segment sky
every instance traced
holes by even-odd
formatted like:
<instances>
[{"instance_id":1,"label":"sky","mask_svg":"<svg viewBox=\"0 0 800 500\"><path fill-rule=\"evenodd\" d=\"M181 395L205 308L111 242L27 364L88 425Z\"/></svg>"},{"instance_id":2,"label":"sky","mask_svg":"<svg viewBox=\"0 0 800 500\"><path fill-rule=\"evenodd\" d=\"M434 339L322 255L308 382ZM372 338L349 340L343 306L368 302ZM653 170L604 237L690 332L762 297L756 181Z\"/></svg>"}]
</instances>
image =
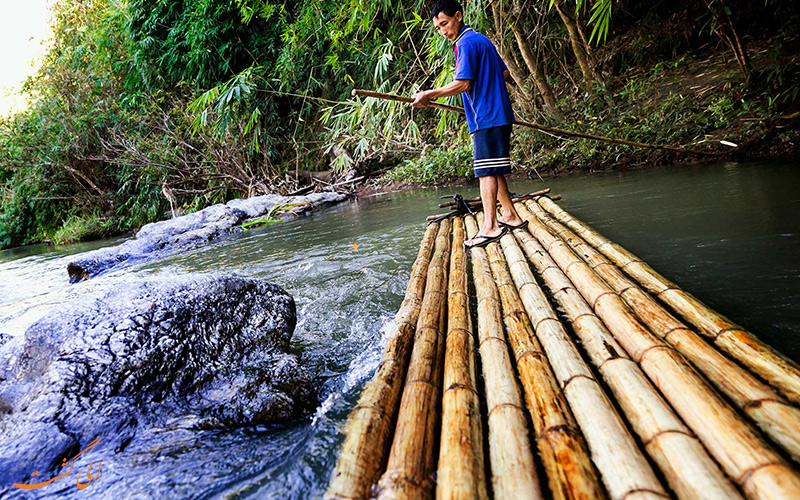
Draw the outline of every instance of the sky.
<instances>
[{"instance_id":1,"label":"sky","mask_svg":"<svg viewBox=\"0 0 800 500\"><path fill-rule=\"evenodd\" d=\"M0 10L3 14L0 18L0 115L6 115L25 108L25 99L18 94L22 84L28 76L34 72L36 62L41 59L45 49L45 43L50 36L48 7L53 0L0 0Z\"/></svg>"}]
</instances>

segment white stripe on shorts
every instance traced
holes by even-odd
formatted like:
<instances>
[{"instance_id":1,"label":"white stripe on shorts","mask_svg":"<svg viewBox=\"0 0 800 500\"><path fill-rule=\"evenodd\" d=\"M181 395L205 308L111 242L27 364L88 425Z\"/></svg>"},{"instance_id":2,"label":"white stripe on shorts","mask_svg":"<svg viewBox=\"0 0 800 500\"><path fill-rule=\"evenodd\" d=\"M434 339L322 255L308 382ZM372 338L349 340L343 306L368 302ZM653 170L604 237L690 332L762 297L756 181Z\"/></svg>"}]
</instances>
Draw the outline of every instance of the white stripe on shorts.
<instances>
[{"instance_id":1,"label":"white stripe on shorts","mask_svg":"<svg viewBox=\"0 0 800 500\"><path fill-rule=\"evenodd\" d=\"M488 162L479 164L475 163L473 166L473 170L492 168L499 168L506 167L511 165L509 158L504 160L496 161L492 162Z\"/></svg>"},{"instance_id":2,"label":"white stripe on shorts","mask_svg":"<svg viewBox=\"0 0 800 500\"><path fill-rule=\"evenodd\" d=\"M510 163L510 157L503 157L501 158L494 158L482 159L474 160L473 164L477 165L487 163L503 162L507 162Z\"/></svg>"}]
</instances>

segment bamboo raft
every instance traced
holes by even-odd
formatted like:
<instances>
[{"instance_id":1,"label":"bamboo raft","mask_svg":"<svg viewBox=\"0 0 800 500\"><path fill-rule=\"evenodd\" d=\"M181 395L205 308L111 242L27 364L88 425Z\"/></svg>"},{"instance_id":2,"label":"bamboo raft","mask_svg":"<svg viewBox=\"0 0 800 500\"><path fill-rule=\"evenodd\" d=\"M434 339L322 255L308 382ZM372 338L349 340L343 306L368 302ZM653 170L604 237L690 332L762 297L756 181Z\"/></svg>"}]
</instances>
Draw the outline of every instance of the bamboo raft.
<instances>
[{"instance_id":1,"label":"bamboo raft","mask_svg":"<svg viewBox=\"0 0 800 500\"><path fill-rule=\"evenodd\" d=\"M485 247L464 252L463 241L478 234L483 214L456 217L427 225L403 302L394 320L394 331L373 379L367 383L344 428L345 439L325 499L547 499L800 499L800 367L656 272L639 258L569 214L544 194L515 202L515 208L529 226L509 233ZM470 300L469 275L474 286L474 300Z\"/></svg>"}]
</instances>

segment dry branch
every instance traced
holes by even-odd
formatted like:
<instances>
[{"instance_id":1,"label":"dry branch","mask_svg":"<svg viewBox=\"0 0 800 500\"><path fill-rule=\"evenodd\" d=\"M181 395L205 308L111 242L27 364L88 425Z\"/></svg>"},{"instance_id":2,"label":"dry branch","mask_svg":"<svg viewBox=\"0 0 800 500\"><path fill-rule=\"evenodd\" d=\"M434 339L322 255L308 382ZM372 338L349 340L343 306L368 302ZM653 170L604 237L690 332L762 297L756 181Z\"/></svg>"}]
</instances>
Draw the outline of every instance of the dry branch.
<instances>
[{"instance_id":1,"label":"dry branch","mask_svg":"<svg viewBox=\"0 0 800 500\"><path fill-rule=\"evenodd\" d=\"M545 126L537 123L515 120L514 124L528 127L540 131L561 136L581 138L616 144L650 149L661 150L704 156L719 156L722 154L714 152L691 150L683 148L665 145L658 145L635 142L595 135L581 132L571 131ZM413 102L413 98L371 91L354 89L352 95L362 96L409 103ZM432 102L428 106L440 109L464 114L464 109L453 106Z\"/></svg>"}]
</instances>

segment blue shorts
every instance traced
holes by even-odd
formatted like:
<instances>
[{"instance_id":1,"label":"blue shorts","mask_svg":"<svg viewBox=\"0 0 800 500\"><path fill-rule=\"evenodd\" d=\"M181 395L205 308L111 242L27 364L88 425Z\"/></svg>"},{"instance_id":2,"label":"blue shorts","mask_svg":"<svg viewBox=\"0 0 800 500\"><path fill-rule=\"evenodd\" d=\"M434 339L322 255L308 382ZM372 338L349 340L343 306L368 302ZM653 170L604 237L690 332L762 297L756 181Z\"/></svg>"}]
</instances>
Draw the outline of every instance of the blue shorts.
<instances>
[{"instance_id":1,"label":"blue shorts","mask_svg":"<svg viewBox=\"0 0 800 500\"><path fill-rule=\"evenodd\" d=\"M512 125L503 125L505 126L492 127L476 131L473 135L474 151L474 159L473 168L475 177L502 175L510 173L510 138Z\"/></svg>"}]
</instances>

